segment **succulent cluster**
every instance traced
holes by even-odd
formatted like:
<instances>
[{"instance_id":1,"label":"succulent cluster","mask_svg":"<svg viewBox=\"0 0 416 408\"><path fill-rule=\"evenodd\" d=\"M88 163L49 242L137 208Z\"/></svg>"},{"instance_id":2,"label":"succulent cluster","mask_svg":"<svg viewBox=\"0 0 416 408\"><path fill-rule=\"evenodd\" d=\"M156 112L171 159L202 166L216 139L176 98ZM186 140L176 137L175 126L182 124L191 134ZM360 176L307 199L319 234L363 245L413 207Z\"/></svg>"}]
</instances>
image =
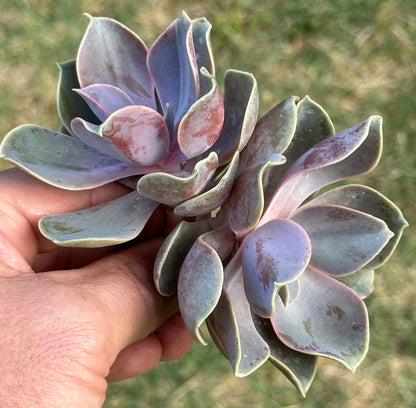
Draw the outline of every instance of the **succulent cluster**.
<instances>
[{"instance_id":1,"label":"succulent cluster","mask_svg":"<svg viewBox=\"0 0 416 408\"><path fill-rule=\"evenodd\" d=\"M116 181L131 187L131 192L115 200L73 213L48 215L39 222L41 232L59 245L90 247L116 245L137 238L158 205L170 206L183 219L166 238L154 262L154 280L158 291L165 296L177 294L182 315L189 330L198 341L207 344L201 328L205 322L214 342L229 360L237 376L248 375L269 359L304 395L313 380L318 355L333 358L354 371L368 350L369 330L367 311L363 299L373 291L374 270L384 264L395 248L407 223L399 209L385 197L369 187L348 184L316 194L322 187L372 170L380 158L382 143L382 119L376 115L349 129L336 133L327 112L310 98L288 97L258 120L258 92L255 78L249 73L229 69L225 74L223 96L217 84L210 40L211 24L204 18L192 20L184 13L159 36L149 49L135 33L114 19L92 17L75 59L59 64L58 108L63 127L58 131L35 125L21 125L5 136L0 148L0 155L46 182L64 189L88 189Z\"/></svg>"}]
</instances>

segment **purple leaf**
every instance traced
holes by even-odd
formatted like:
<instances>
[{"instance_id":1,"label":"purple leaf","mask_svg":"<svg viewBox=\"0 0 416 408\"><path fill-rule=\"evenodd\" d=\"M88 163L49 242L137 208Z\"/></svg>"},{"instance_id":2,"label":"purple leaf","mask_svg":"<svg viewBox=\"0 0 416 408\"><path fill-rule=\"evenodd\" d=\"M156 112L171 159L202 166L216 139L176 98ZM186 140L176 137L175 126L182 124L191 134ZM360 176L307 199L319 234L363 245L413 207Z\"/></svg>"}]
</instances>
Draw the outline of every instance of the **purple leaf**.
<instances>
[{"instance_id":1,"label":"purple leaf","mask_svg":"<svg viewBox=\"0 0 416 408\"><path fill-rule=\"evenodd\" d=\"M222 291L223 277L223 269L222 260L229 256L234 246L234 236L227 226L221 229L210 231L201 236L197 239L188 253L181 268L178 283L178 297L181 314L191 334L204 345L207 344L200 329L201 326L214 309L217 304Z\"/></svg>"},{"instance_id":2,"label":"purple leaf","mask_svg":"<svg viewBox=\"0 0 416 408\"><path fill-rule=\"evenodd\" d=\"M234 271L227 270L225 278L228 280L217 305L213 312L207 320L208 326L210 333L214 340L229 360L237 377L247 376L267 361L270 355L270 350L268 345L259 334L252 319L250 306L245 297L241 269L237 267Z\"/></svg>"},{"instance_id":3,"label":"purple leaf","mask_svg":"<svg viewBox=\"0 0 416 408\"><path fill-rule=\"evenodd\" d=\"M283 154L292 140L296 128L297 116L296 118L297 109L296 104L298 97L292 96L281 102L259 119L252 135L247 144L241 153L241 169L247 169L248 167L255 166L267 160L272 154Z\"/></svg>"},{"instance_id":4,"label":"purple leaf","mask_svg":"<svg viewBox=\"0 0 416 408\"><path fill-rule=\"evenodd\" d=\"M383 220L395 235L369 264L365 267L369 269L374 269L379 267L385 263L394 251L401 237L403 230L408 224L399 208L387 198L377 191L365 186L352 184L333 189L315 198L306 204L308 206L327 204L339 205L357 210L374 216Z\"/></svg>"},{"instance_id":5,"label":"purple leaf","mask_svg":"<svg viewBox=\"0 0 416 408\"><path fill-rule=\"evenodd\" d=\"M238 237L242 237L254 228L260 219L264 208L264 196L263 185L265 173L272 167L283 164L285 160L284 156L277 154L271 156L264 162L259 163L257 166L249 168L240 174L234 184L228 205L229 219L231 227Z\"/></svg>"},{"instance_id":6,"label":"purple leaf","mask_svg":"<svg viewBox=\"0 0 416 408\"><path fill-rule=\"evenodd\" d=\"M336 277L338 281L342 282L357 293L363 299L370 295L374 289L374 270L364 269L366 270L360 270L352 274L346 276L340 277Z\"/></svg>"},{"instance_id":7,"label":"purple leaf","mask_svg":"<svg viewBox=\"0 0 416 408\"><path fill-rule=\"evenodd\" d=\"M242 260L245 292L248 300L254 312L263 317L268 317L273 314L276 295L281 287L298 279L305 269L311 256L311 243L307 234L299 225L290 220L273 220L256 229L246 237L242 245L243 249Z\"/></svg>"},{"instance_id":8,"label":"purple leaf","mask_svg":"<svg viewBox=\"0 0 416 408\"><path fill-rule=\"evenodd\" d=\"M283 166L273 168L269 173L265 187L265 202L267 206L272 198L284 174L287 170L303 153L330 136L334 135L335 131L334 127L326 111L308 96L306 96L296 104L296 117L295 130L291 139L287 138L282 139L281 144L279 144L277 153L285 154L286 162ZM283 153L279 150L284 148Z\"/></svg>"},{"instance_id":9,"label":"purple leaf","mask_svg":"<svg viewBox=\"0 0 416 408\"><path fill-rule=\"evenodd\" d=\"M375 257L386 244L393 234L388 228L385 222L373 216L354 210L345 207L328 205L301 208L290 218L302 226L308 234L311 240L313 249L310 265L314 268L334 276L340 276L352 273L364 267L369 261Z\"/></svg>"},{"instance_id":10,"label":"purple leaf","mask_svg":"<svg viewBox=\"0 0 416 408\"><path fill-rule=\"evenodd\" d=\"M232 158L236 150L241 151L247 143L251 136L257 121L259 102L257 83L253 75L245 72L234 70L228 70L225 75L224 80L224 125L220 136L209 151L217 152L221 166L228 163Z\"/></svg>"},{"instance_id":11,"label":"purple leaf","mask_svg":"<svg viewBox=\"0 0 416 408\"><path fill-rule=\"evenodd\" d=\"M170 142L170 135L163 117L157 112L150 108L142 106L132 105L121 109L111 114L105 122L101 126L101 134L108 139L132 162L142 166L148 166L157 164L167 156Z\"/></svg>"},{"instance_id":12,"label":"purple leaf","mask_svg":"<svg viewBox=\"0 0 416 408\"><path fill-rule=\"evenodd\" d=\"M307 198L314 192L330 183L367 172L374 168L378 162L381 152L381 141L382 137L381 128L382 121L380 116L373 116L355 127L345 130L320 142L295 161L285 174L260 223L265 223L271 219L287 217Z\"/></svg>"},{"instance_id":13,"label":"purple leaf","mask_svg":"<svg viewBox=\"0 0 416 408\"><path fill-rule=\"evenodd\" d=\"M215 143L222 130L224 119L224 107L222 97L214 77L210 75L206 69L202 69L203 81L209 81L211 86L210 91L196 101L189 109L183 117L179 125L177 137L177 141L182 152L188 159L196 157L204 152Z\"/></svg>"},{"instance_id":14,"label":"purple leaf","mask_svg":"<svg viewBox=\"0 0 416 408\"><path fill-rule=\"evenodd\" d=\"M133 102L129 96L123 91L121 89L111 85L105 84L96 84L80 89L74 89L86 102L97 117L103 122L108 118L108 116L117 110L130 105L133 105Z\"/></svg>"},{"instance_id":15,"label":"purple leaf","mask_svg":"<svg viewBox=\"0 0 416 408\"><path fill-rule=\"evenodd\" d=\"M171 296L176 291L180 268L188 252L197 238L209 230L209 225L204 219L196 222L181 221L171 232L165 239L158 253L154 264L154 268L153 272L155 284L158 291L165 296Z\"/></svg>"},{"instance_id":16,"label":"purple leaf","mask_svg":"<svg viewBox=\"0 0 416 408\"><path fill-rule=\"evenodd\" d=\"M269 360L285 375L300 392L304 398L312 382L316 372L317 364L317 357L298 352L288 347L283 343L279 339L274 331L269 319L263 319L253 314L253 319L257 330L270 347L270 356Z\"/></svg>"},{"instance_id":17,"label":"purple leaf","mask_svg":"<svg viewBox=\"0 0 416 408\"><path fill-rule=\"evenodd\" d=\"M147 55L147 47L135 33L119 22L105 17L94 18L87 14L90 22L80 46L77 58L77 70L80 84L82 88L95 84L108 84L120 88L133 100L134 104L147 106L156 109L153 83L147 69L146 61Z\"/></svg>"},{"instance_id":18,"label":"purple leaf","mask_svg":"<svg viewBox=\"0 0 416 408\"><path fill-rule=\"evenodd\" d=\"M271 320L277 335L289 348L308 354L328 357L339 361L354 372L367 353L369 340L369 327L367 311L364 303L361 298L345 285L326 275L308 269L299 277L300 281L302 294L298 300L285 307L279 299L276 303L276 310Z\"/></svg>"},{"instance_id":19,"label":"purple leaf","mask_svg":"<svg viewBox=\"0 0 416 408\"><path fill-rule=\"evenodd\" d=\"M40 230L44 236L61 246L80 247L85 247L94 248L120 244L131 240L138 236L159 203L140 196L134 191L115 200L79 211L70 213L51 215L42 218L39 223Z\"/></svg>"},{"instance_id":20,"label":"purple leaf","mask_svg":"<svg viewBox=\"0 0 416 408\"><path fill-rule=\"evenodd\" d=\"M3 140L0 151L0 156L7 159L26 170L27 172L48 183L58 187L73 190L87 189L97 187L122 178L137 174L138 167L123 162L104 154L100 153L76 138L36 125L22 125L11 131Z\"/></svg>"},{"instance_id":21,"label":"purple leaf","mask_svg":"<svg viewBox=\"0 0 416 408\"><path fill-rule=\"evenodd\" d=\"M93 113L85 101L73 90L80 87L77 76L76 69L76 64L75 60L69 60L58 64L59 70L59 76L57 100L58 113L63 124L66 130L71 133L71 122L74 117L81 117L90 122L99 124L100 120Z\"/></svg>"},{"instance_id":22,"label":"purple leaf","mask_svg":"<svg viewBox=\"0 0 416 408\"><path fill-rule=\"evenodd\" d=\"M206 18L200 18L192 20L192 33L194 46L195 50L195 54L197 59L197 63L199 70L203 67L208 70L211 75L215 77L215 67L212 48L210 38L211 25ZM202 84L201 85L201 90L200 95L204 95L206 93ZM201 80L201 74L200 77Z\"/></svg>"},{"instance_id":23,"label":"purple leaf","mask_svg":"<svg viewBox=\"0 0 416 408\"><path fill-rule=\"evenodd\" d=\"M198 162L191 174L182 177L162 172L156 172L151 174L147 174L140 179L137 187L140 194L144 196L168 205L175 206L199 194L210 181L214 175L218 165L218 159L215 153L211 153L207 158Z\"/></svg>"},{"instance_id":24,"label":"purple leaf","mask_svg":"<svg viewBox=\"0 0 416 408\"><path fill-rule=\"evenodd\" d=\"M192 22L184 12L181 17L175 20L158 38L150 48L147 60L148 68L154 81L161 106L165 109L167 105L173 114L175 126L180 121L183 116L196 100L199 94L199 84L197 60L193 43L192 34Z\"/></svg>"},{"instance_id":25,"label":"purple leaf","mask_svg":"<svg viewBox=\"0 0 416 408\"><path fill-rule=\"evenodd\" d=\"M220 175L218 180L214 180L215 182L212 187L210 183L206 188L206 191L178 205L174 210L175 214L183 217L192 216L203 215L215 210L223 204L229 196L237 173L239 160L239 154L237 150L232 160L227 166L225 172Z\"/></svg>"},{"instance_id":26,"label":"purple leaf","mask_svg":"<svg viewBox=\"0 0 416 408\"><path fill-rule=\"evenodd\" d=\"M128 163L133 165L132 161L119 149L115 146L109 138L102 136L101 127L100 125L96 125L83 120L83 119L77 117L72 120L71 125L73 134L83 142L92 148L103 154L107 155L123 162Z\"/></svg>"}]
</instances>

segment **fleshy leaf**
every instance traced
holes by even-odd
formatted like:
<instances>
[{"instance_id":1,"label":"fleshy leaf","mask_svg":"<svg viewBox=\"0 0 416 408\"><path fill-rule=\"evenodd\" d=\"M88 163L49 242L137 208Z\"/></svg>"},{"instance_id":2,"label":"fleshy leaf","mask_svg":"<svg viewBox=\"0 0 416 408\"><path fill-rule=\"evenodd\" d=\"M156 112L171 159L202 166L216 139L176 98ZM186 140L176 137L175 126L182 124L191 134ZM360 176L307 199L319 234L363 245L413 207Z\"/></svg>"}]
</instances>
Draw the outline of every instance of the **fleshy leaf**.
<instances>
[{"instance_id":1,"label":"fleshy leaf","mask_svg":"<svg viewBox=\"0 0 416 408\"><path fill-rule=\"evenodd\" d=\"M57 102L58 113L63 124L68 132L72 135L71 124L72 119L76 117L81 117L90 122L96 124L100 122L99 120L81 96L74 92L74 89L80 87L76 71L76 63L75 58L58 64L59 70L59 74Z\"/></svg>"},{"instance_id":2,"label":"fleshy leaf","mask_svg":"<svg viewBox=\"0 0 416 408\"><path fill-rule=\"evenodd\" d=\"M168 129L164 120L160 114L152 109L142 106L132 105L118 110L109 116L105 122L98 126L87 122L79 118L75 118L72 122L72 130L82 141L101 152L109 155L125 162L144 167L156 165L167 156L169 150L170 138ZM143 169L143 173L148 172Z\"/></svg>"},{"instance_id":3,"label":"fleshy leaf","mask_svg":"<svg viewBox=\"0 0 416 408\"><path fill-rule=\"evenodd\" d=\"M108 118L108 116L117 110L130 105L134 104L130 97L123 91L121 89L111 85L105 84L95 84L81 89L74 89L85 101L97 117L103 122Z\"/></svg>"},{"instance_id":4,"label":"fleshy leaf","mask_svg":"<svg viewBox=\"0 0 416 408\"><path fill-rule=\"evenodd\" d=\"M190 216L194 216L206 214L216 209L223 204L228 197L233 187L233 183L237 174L239 159L239 154L237 150L232 160L227 166L226 171L220 175L218 180L215 180L214 186L208 185L206 191L178 205L174 210L175 214L183 217Z\"/></svg>"},{"instance_id":5,"label":"fleshy leaf","mask_svg":"<svg viewBox=\"0 0 416 408\"><path fill-rule=\"evenodd\" d=\"M40 126L27 124L19 126L7 134L0 147L0 156L14 163L41 180L58 187L73 190L87 189L95 187L126 177L136 174L137 167L100 153L76 138Z\"/></svg>"},{"instance_id":6,"label":"fleshy leaf","mask_svg":"<svg viewBox=\"0 0 416 408\"><path fill-rule=\"evenodd\" d=\"M171 232L165 239L158 253L154 264L154 268L153 272L155 284L158 291L165 296L170 296L176 291L179 273L182 264L188 252L197 238L209 230L209 225L205 220L194 222L181 221Z\"/></svg>"},{"instance_id":7,"label":"fleshy leaf","mask_svg":"<svg viewBox=\"0 0 416 408\"><path fill-rule=\"evenodd\" d=\"M145 175L139 180L137 188L140 194L147 197L168 205L175 206L186 200L187 200L201 192L203 189L212 178L218 165L218 160L215 153L211 153L207 158L198 162L191 174L185 177L181 177L166 173L160 172Z\"/></svg>"},{"instance_id":8,"label":"fleshy leaf","mask_svg":"<svg viewBox=\"0 0 416 408\"><path fill-rule=\"evenodd\" d=\"M279 339L274 331L269 319L263 319L256 315L253 315L253 320L259 333L267 343L269 345L271 354L269 359L292 383L299 391L304 398L315 376L317 365L317 357L298 352L288 347L283 343Z\"/></svg>"},{"instance_id":9,"label":"fleshy leaf","mask_svg":"<svg viewBox=\"0 0 416 408\"><path fill-rule=\"evenodd\" d=\"M214 144L221 132L224 120L224 107L222 97L214 77L210 75L206 68L201 69L203 75L201 83L210 82L210 91L196 101L189 109L183 117L179 125L177 137L179 146L183 154L189 159L193 158L201 154Z\"/></svg>"},{"instance_id":10,"label":"fleshy leaf","mask_svg":"<svg viewBox=\"0 0 416 408\"><path fill-rule=\"evenodd\" d=\"M193 43L192 34L192 22L184 12L181 17L177 19L161 34L150 48L147 61L148 67L156 87L161 106L165 109L168 105L174 118L174 123L177 124L190 107L196 100L199 94L199 82L197 60Z\"/></svg>"},{"instance_id":11,"label":"fleshy leaf","mask_svg":"<svg viewBox=\"0 0 416 408\"><path fill-rule=\"evenodd\" d=\"M352 273L364 267L369 261L375 257L386 244L393 234L388 228L385 222L375 217L346 207L331 205L312 206L300 209L290 218L305 229L311 240L313 249L310 264L314 268L334 276L340 276Z\"/></svg>"},{"instance_id":12,"label":"fleshy leaf","mask_svg":"<svg viewBox=\"0 0 416 408\"><path fill-rule=\"evenodd\" d=\"M272 167L283 164L285 160L284 156L277 154L273 154L266 161L248 169L241 173L234 184L229 203L229 221L232 229L238 236L242 236L250 231L256 226L262 215L264 207L263 183L265 173Z\"/></svg>"},{"instance_id":13,"label":"fleshy leaf","mask_svg":"<svg viewBox=\"0 0 416 408\"><path fill-rule=\"evenodd\" d=\"M374 269L379 267L384 264L394 251L400 239L404 229L408 224L399 208L394 203L377 191L366 186L360 185L352 184L333 189L315 198L306 204L308 206L327 204L339 205L351 208L374 216L383 220L391 231L395 234L378 254L365 268Z\"/></svg>"},{"instance_id":14,"label":"fleshy leaf","mask_svg":"<svg viewBox=\"0 0 416 408\"><path fill-rule=\"evenodd\" d=\"M235 70L228 70L225 75L224 80L224 125L220 136L209 151L213 151L218 154L220 165L228 163L232 158L236 150L241 151L247 143L252 134L257 120L259 101L257 82L252 74Z\"/></svg>"},{"instance_id":15,"label":"fleshy leaf","mask_svg":"<svg viewBox=\"0 0 416 408\"><path fill-rule=\"evenodd\" d=\"M188 253L181 268L178 283L178 298L180 311L190 333L203 344L207 344L200 328L204 321L211 313L217 304L222 291L223 277L223 267L222 260L229 256L234 245L234 236L227 226L224 228L208 232L201 236L197 239Z\"/></svg>"},{"instance_id":16,"label":"fleshy leaf","mask_svg":"<svg viewBox=\"0 0 416 408\"><path fill-rule=\"evenodd\" d=\"M261 163L268 160L269 157L274 154L282 154L286 150L292 139L296 128L297 118L297 110L296 103L299 97L293 96L286 99L274 107L258 120L252 136L241 153L241 167L243 170L252 166L256 166Z\"/></svg>"},{"instance_id":17,"label":"fleshy leaf","mask_svg":"<svg viewBox=\"0 0 416 408\"><path fill-rule=\"evenodd\" d=\"M169 131L163 118L159 113L150 108L143 106L132 105L121 109L111 114L105 122L101 126L101 131L103 136L110 139L115 146L124 153L126 157L134 163L144 166L148 166L156 164L164 158L168 152L170 141Z\"/></svg>"},{"instance_id":18,"label":"fleshy leaf","mask_svg":"<svg viewBox=\"0 0 416 408\"><path fill-rule=\"evenodd\" d=\"M94 18L87 14L90 22L80 46L77 57L77 69L79 81L82 88L95 84L108 84L122 89L133 100L134 104L147 106L156 109L153 82L148 72L146 63L147 53L147 47L137 35L127 27L115 20L104 17Z\"/></svg>"},{"instance_id":19,"label":"fleshy leaf","mask_svg":"<svg viewBox=\"0 0 416 408\"><path fill-rule=\"evenodd\" d=\"M269 317L274 313L275 297L281 287L299 278L308 264L311 254L311 243L307 234L300 226L291 220L283 219L279 220L273 220L256 229L247 236L243 243L242 263L243 271L245 292L248 300L254 312L263 317Z\"/></svg>"},{"instance_id":20,"label":"fleshy leaf","mask_svg":"<svg viewBox=\"0 0 416 408\"><path fill-rule=\"evenodd\" d=\"M367 270L360 270L352 274L346 276L340 277L336 279L345 284L357 293L361 298L365 298L371 294L374 289L374 270L370 270L366 269Z\"/></svg>"},{"instance_id":21,"label":"fleshy leaf","mask_svg":"<svg viewBox=\"0 0 416 408\"><path fill-rule=\"evenodd\" d=\"M241 268L238 268L230 274L234 275L227 283L217 305L212 314L208 317L207 322L211 335L229 360L237 377L247 376L263 364L270 356L270 348L257 331L251 316L250 306L245 296L242 278ZM230 278L229 269L226 273L226 277Z\"/></svg>"},{"instance_id":22,"label":"fleshy leaf","mask_svg":"<svg viewBox=\"0 0 416 408\"><path fill-rule=\"evenodd\" d=\"M42 218L39 223L39 228L43 235L55 243L61 246L80 247L101 247L119 244L129 241L137 237L158 205L160 203L141 197L135 190L119 198L100 205L75 212L62 214L50 215Z\"/></svg>"},{"instance_id":23,"label":"fleshy leaf","mask_svg":"<svg viewBox=\"0 0 416 408\"><path fill-rule=\"evenodd\" d=\"M297 159L305 152L318 143L330 136L334 135L335 131L334 127L326 111L319 104L312 100L308 95L296 104L296 109L295 130L291 139L284 137L278 147L279 149L278 153L284 154L286 158L286 162L283 166L271 169L265 187L265 202L267 206L271 199L285 172L293 163ZM284 148L283 153L279 150Z\"/></svg>"},{"instance_id":24,"label":"fleshy leaf","mask_svg":"<svg viewBox=\"0 0 416 408\"><path fill-rule=\"evenodd\" d=\"M194 47L197 60L197 64L199 69L203 67L208 70L211 75L215 77L215 67L213 53L210 39L211 25L206 18L200 18L192 20L192 31ZM200 95L204 95L206 93L202 84L201 85Z\"/></svg>"},{"instance_id":25,"label":"fleshy leaf","mask_svg":"<svg viewBox=\"0 0 416 408\"><path fill-rule=\"evenodd\" d=\"M378 116L373 116L352 128L343 131L320 142L295 161L285 174L260 223L264 223L271 219L287 217L307 198L317 190L331 183L367 172L374 168L378 162L381 154L382 136L381 126L383 120Z\"/></svg>"},{"instance_id":26,"label":"fleshy leaf","mask_svg":"<svg viewBox=\"0 0 416 408\"><path fill-rule=\"evenodd\" d=\"M271 320L275 330L280 339L290 348L308 354L328 357L339 361L352 371L356 369L367 353L369 342L369 325L367 311L364 303L361 298L345 285L326 275L308 269L299 277L300 281L302 294L298 300L285 307L280 301L276 302L276 311Z\"/></svg>"}]
</instances>

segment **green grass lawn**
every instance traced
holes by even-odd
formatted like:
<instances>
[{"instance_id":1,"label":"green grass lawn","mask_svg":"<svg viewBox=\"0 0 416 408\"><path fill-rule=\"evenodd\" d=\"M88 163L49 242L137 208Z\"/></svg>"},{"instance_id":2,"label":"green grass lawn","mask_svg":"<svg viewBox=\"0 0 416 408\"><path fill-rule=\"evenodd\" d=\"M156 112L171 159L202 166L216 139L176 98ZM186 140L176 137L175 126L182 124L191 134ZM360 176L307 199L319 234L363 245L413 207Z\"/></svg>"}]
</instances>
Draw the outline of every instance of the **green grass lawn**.
<instances>
[{"instance_id":1,"label":"green grass lawn","mask_svg":"<svg viewBox=\"0 0 416 408\"><path fill-rule=\"evenodd\" d=\"M205 15L213 25L212 37L219 82L228 67L253 72L259 84L262 114L286 96L308 94L326 109L338 130L353 126L374 113L384 117L384 153L380 164L371 174L353 179L379 190L399 205L411 225L416 223L415 197L416 173L416 2L412 0L297 0L207 0L203 1L167 0L106 0L94 2L90 0L0 0L0 138L15 126L25 123L36 123L50 127L58 127L55 101L58 72L55 62L73 58L88 22L82 13L116 18L137 32L149 45L166 26L184 10L193 18ZM205 347L196 344L188 355L179 361L163 363L150 372L136 379L110 385L106 408L150 407L163 408L326 407L347 408L416 407L416 253L416 233L412 227L407 229L395 254L387 265L377 271L375 292L367 299L371 324L371 341L368 356L354 375L340 365L321 358L316 378L306 398L302 398L284 377L269 364L247 378L238 379L233 376L229 365L212 344Z\"/></svg>"}]
</instances>

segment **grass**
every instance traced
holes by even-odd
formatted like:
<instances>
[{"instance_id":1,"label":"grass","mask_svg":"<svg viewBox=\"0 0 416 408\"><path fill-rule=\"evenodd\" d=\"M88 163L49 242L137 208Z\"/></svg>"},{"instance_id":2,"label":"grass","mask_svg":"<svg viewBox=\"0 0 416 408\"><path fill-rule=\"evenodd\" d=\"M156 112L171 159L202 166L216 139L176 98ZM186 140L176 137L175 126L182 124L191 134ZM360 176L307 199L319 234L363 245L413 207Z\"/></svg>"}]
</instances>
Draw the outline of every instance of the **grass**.
<instances>
[{"instance_id":1,"label":"grass","mask_svg":"<svg viewBox=\"0 0 416 408\"><path fill-rule=\"evenodd\" d=\"M253 72L259 83L262 113L287 96L308 94L326 108L338 130L354 125L374 113L383 115L385 140L384 155L379 165L371 174L354 179L380 190L399 205L412 226L416 221L414 188L416 184L416 79L416 3L412 0L335 0L331 1L253 0L158 1L142 0L101 1L1 0L0 26L0 136L21 123L36 123L51 127L58 127L55 103L56 85L58 73L55 63L74 57L87 23L82 12L116 18L138 32L149 45L165 27L185 9L191 17L206 16L213 25L212 37L219 81L228 67ZM379 270L376 277L376 290L367 301L371 322L372 336L368 356L354 375L338 364L322 359L314 382L305 400L300 397L284 377L268 364L247 378L235 379L226 361L211 343L207 348L196 344L189 355L179 361L163 363L150 372L136 379L110 385L105 408L248 407L328 407L347 408L416 407L416 343L414 335L416 321L415 230L407 229L395 254L387 265Z\"/></svg>"}]
</instances>

